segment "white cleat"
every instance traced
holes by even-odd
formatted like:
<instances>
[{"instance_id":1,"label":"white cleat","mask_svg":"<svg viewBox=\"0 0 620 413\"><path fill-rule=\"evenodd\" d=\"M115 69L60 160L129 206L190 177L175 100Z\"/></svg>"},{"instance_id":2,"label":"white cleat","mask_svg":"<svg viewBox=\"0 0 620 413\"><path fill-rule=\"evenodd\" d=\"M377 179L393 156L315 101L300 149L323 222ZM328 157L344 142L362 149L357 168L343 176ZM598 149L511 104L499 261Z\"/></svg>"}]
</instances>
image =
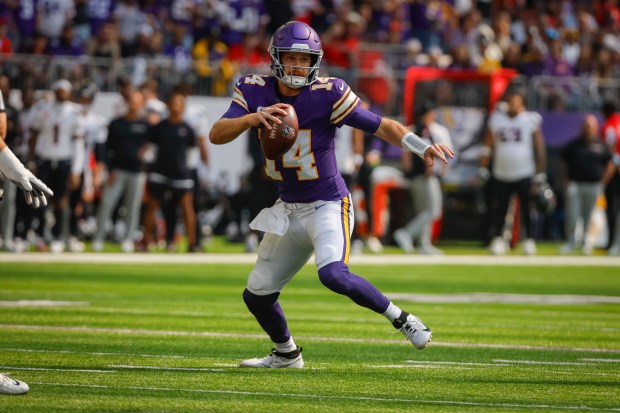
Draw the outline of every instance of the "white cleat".
<instances>
[{"instance_id":1,"label":"white cleat","mask_svg":"<svg viewBox=\"0 0 620 413\"><path fill-rule=\"evenodd\" d=\"M120 245L121 249L122 252L127 253L133 253L135 249L135 246L133 240L123 240Z\"/></svg>"},{"instance_id":2,"label":"white cleat","mask_svg":"<svg viewBox=\"0 0 620 413\"><path fill-rule=\"evenodd\" d=\"M506 243L504 239L500 237L495 237L491 242L489 246L489 252L493 255L502 255L506 254L508 248Z\"/></svg>"},{"instance_id":3,"label":"white cleat","mask_svg":"<svg viewBox=\"0 0 620 413\"><path fill-rule=\"evenodd\" d=\"M0 394L18 395L27 393L29 390L29 386L25 383L11 378L6 375L0 373Z\"/></svg>"},{"instance_id":4,"label":"white cleat","mask_svg":"<svg viewBox=\"0 0 620 413\"><path fill-rule=\"evenodd\" d=\"M432 331L422 323L420 319L410 314L407 317L406 321L398 330L402 332L417 349L421 350L425 348L432 338ZM397 319L394 323L398 323Z\"/></svg>"},{"instance_id":5,"label":"white cleat","mask_svg":"<svg viewBox=\"0 0 620 413\"><path fill-rule=\"evenodd\" d=\"M104 248L104 242L99 240L93 240L91 245L93 252L102 252Z\"/></svg>"},{"instance_id":6,"label":"white cleat","mask_svg":"<svg viewBox=\"0 0 620 413\"><path fill-rule=\"evenodd\" d=\"M412 254L415 250L412 240L411 236L403 229L399 229L394 231L393 236L394 240L397 244L406 254Z\"/></svg>"},{"instance_id":7,"label":"white cleat","mask_svg":"<svg viewBox=\"0 0 620 413\"><path fill-rule=\"evenodd\" d=\"M428 244L429 245L424 245L420 247L419 252L420 254L425 255L437 256L438 255L444 255L443 251L437 248L432 245Z\"/></svg>"},{"instance_id":8,"label":"white cleat","mask_svg":"<svg viewBox=\"0 0 620 413\"><path fill-rule=\"evenodd\" d=\"M526 255L531 256L536 255L537 251L536 245L534 240L530 238L529 238L524 241L522 246L523 252Z\"/></svg>"},{"instance_id":9,"label":"white cleat","mask_svg":"<svg viewBox=\"0 0 620 413\"><path fill-rule=\"evenodd\" d=\"M366 243L371 252L378 254L383 252L383 246L380 240L376 237L369 237Z\"/></svg>"},{"instance_id":10,"label":"white cleat","mask_svg":"<svg viewBox=\"0 0 620 413\"><path fill-rule=\"evenodd\" d=\"M239 367L262 368L302 368L304 365L303 359L301 355L302 348L298 346L298 349L289 353L281 353L273 349L271 353L265 357L261 358L254 358L243 361L239 363Z\"/></svg>"},{"instance_id":11,"label":"white cleat","mask_svg":"<svg viewBox=\"0 0 620 413\"><path fill-rule=\"evenodd\" d=\"M70 252L83 252L85 249L85 244L77 239L76 237L70 237L67 243L68 248Z\"/></svg>"},{"instance_id":12,"label":"white cleat","mask_svg":"<svg viewBox=\"0 0 620 413\"><path fill-rule=\"evenodd\" d=\"M65 242L63 241L55 240L50 243L50 252L54 254L59 254L65 251Z\"/></svg>"}]
</instances>

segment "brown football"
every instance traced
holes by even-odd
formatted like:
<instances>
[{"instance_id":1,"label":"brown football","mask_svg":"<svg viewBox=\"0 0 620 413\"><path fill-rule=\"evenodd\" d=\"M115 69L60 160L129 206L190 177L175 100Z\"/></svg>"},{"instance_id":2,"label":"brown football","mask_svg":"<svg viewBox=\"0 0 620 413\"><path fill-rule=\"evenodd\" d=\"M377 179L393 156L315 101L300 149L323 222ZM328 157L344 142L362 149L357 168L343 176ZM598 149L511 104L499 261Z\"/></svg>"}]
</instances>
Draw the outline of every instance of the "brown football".
<instances>
[{"instance_id":1,"label":"brown football","mask_svg":"<svg viewBox=\"0 0 620 413\"><path fill-rule=\"evenodd\" d=\"M259 128L259 138L262 150L267 159L274 160L282 156L292 147L296 140L299 127L297 115L292 105L287 105L286 109L287 115L274 114L282 121L279 125L272 121L272 129L270 130L263 126Z\"/></svg>"}]
</instances>

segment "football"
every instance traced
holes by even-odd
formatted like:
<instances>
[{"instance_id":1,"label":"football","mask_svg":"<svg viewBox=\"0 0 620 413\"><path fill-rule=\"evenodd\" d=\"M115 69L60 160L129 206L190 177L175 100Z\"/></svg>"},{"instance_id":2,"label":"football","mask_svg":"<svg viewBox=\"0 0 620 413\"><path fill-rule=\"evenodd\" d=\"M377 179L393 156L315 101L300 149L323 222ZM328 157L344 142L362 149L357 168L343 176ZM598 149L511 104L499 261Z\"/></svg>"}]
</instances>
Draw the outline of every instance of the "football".
<instances>
[{"instance_id":1,"label":"football","mask_svg":"<svg viewBox=\"0 0 620 413\"><path fill-rule=\"evenodd\" d=\"M259 137L261 148L267 159L274 160L282 156L292 147L296 140L299 127L297 115L292 105L287 105L286 109L287 115L274 114L282 121L279 125L272 121L272 129L270 130L263 126L259 128Z\"/></svg>"}]
</instances>

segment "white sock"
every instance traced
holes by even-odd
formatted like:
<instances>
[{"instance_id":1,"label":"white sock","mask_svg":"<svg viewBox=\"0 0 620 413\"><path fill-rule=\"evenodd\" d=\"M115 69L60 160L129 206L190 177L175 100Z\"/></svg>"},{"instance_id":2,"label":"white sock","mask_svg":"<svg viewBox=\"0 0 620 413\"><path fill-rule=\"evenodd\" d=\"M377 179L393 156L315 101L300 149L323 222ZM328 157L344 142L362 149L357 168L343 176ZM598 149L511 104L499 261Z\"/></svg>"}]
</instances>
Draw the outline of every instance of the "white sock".
<instances>
[{"instance_id":1,"label":"white sock","mask_svg":"<svg viewBox=\"0 0 620 413\"><path fill-rule=\"evenodd\" d=\"M391 302L390 302L388 307L387 309L382 315L386 317L390 322L394 322L401 314L402 310Z\"/></svg>"},{"instance_id":2,"label":"white sock","mask_svg":"<svg viewBox=\"0 0 620 413\"><path fill-rule=\"evenodd\" d=\"M280 353L288 353L296 350L298 348L297 347L292 337L286 342L284 343L274 343L275 345L276 351Z\"/></svg>"}]
</instances>

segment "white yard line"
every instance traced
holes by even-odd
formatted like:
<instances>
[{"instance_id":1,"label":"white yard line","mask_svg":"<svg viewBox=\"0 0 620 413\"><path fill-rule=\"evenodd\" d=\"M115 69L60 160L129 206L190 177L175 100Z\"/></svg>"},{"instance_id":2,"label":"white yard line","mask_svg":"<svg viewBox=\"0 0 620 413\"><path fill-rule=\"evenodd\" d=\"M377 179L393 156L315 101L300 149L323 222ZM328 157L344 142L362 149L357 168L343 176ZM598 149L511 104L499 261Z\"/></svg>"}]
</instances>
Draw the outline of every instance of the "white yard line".
<instances>
[{"instance_id":1,"label":"white yard line","mask_svg":"<svg viewBox=\"0 0 620 413\"><path fill-rule=\"evenodd\" d=\"M154 387L130 386L115 386L59 383L47 382L30 382L34 385L38 385L93 388L123 390L159 391L166 392L177 392L181 391L185 392L230 395L259 396L286 398L323 399L380 402L392 403L397 402L408 403L415 406L417 404L440 405L469 406L506 408L514 408L538 410L542 409L565 410L612 411L620 411L620 407L604 408L600 408L582 405L575 406L569 405L558 405L515 403L495 403L475 402L455 400L436 400L378 397L333 395L329 394L277 393L269 392L239 391L219 389L197 389Z\"/></svg>"},{"instance_id":2,"label":"white yard line","mask_svg":"<svg viewBox=\"0 0 620 413\"><path fill-rule=\"evenodd\" d=\"M457 255L432 256L393 254L357 255L350 258L351 265L484 265L529 266L611 266L616 267L620 266L620 258L604 256L517 256ZM101 264L244 264L252 265L256 262L256 254L218 254L214 253L194 254L136 253L129 254L117 253L71 253L59 254L32 252L22 254L0 253L0 262L33 263L78 263ZM314 261L311 257L307 265L314 265Z\"/></svg>"},{"instance_id":3,"label":"white yard line","mask_svg":"<svg viewBox=\"0 0 620 413\"><path fill-rule=\"evenodd\" d=\"M574 366L591 366L594 364L592 363L564 362L541 361L529 360L520 360L498 359L491 360L496 363L513 364L539 365L554 365L561 366L559 365Z\"/></svg>"},{"instance_id":4,"label":"white yard line","mask_svg":"<svg viewBox=\"0 0 620 413\"><path fill-rule=\"evenodd\" d=\"M192 368L176 367L154 366L145 366L123 365L109 365L108 367L112 368L133 369L159 370L164 371L183 371L206 372L222 372L226 370L219 368Z\"/></svg>"},{"instance_id":5,"label":"white yard line","mask_svg":"<svg viewBox=\"0 0 620 413\"><path fill-rule=\"evenodd\" d=\"M30 367L8 366L0 366L0 369L6 370L35 371L52 371L71 372L75 372L98 373L114 373L117 371L115 370L88 369L82 369L60 368L48 368Z\"/></svg>"},{"instance_id":6,"label":"white yard line","mask_svg":"<svg viewBox=\"0 0 620 413\"><path fill-rule=\"evenodd\" d=\"M69 301L47 300L17 300L13 301L3 300L0 303L0 307L47 307L70 306L88 306L91 304L89 302L81 301Z\"/></svg>"},{"instance_id":7,"label":"white yard line","mask_svg":"<svg viewBox=\"0 0 620 413\"><path fill-rule=\"evenodd\" d=\"M385 293L391 300L400 300L421 303L490 303L513 304L532 304L555 305L605 304L620 304L620 297L614 296L584 295L565 295L559 294L555 295L545 294L517 294L497 293L433 294L399 293Z\"/></svg>"},{"instance_id":8,"label":"white yard line","mask_svg":"<svg viewBox=\"0 0 620 413\"><path fill-rule=\"evenodd\" d=\"M0 329L14 329L40 331L71 331L101 333L111 333L176 336L216 337L231 338L240 338L263 339L268 338L263 334L228 333L161 330L127 329L62 326L22 325L14 324L0 324ZM588 348L583 348L552 346L513 345L497 344L475 343L443 342L432 342L430 346L477 348L513 349L532 350L539 350L585 352L620 353L620 349ZM326 342L365 343L393 344L402 345L410 345L410 343L403 339L378 339L335 337L301 336L296 336L296 339Z\"/></svg>"},{"instance_id":9,"label":"white yard line","mask_svg":"<svg viewBox=\"0 0 620 413\"><path fill-rule=\"evenodd\" d=\"M580 358L577 360L587 361L591 361L599 363L620 363L620 359L609 359L591 358Z\"/></svg>"}]
</instances>

